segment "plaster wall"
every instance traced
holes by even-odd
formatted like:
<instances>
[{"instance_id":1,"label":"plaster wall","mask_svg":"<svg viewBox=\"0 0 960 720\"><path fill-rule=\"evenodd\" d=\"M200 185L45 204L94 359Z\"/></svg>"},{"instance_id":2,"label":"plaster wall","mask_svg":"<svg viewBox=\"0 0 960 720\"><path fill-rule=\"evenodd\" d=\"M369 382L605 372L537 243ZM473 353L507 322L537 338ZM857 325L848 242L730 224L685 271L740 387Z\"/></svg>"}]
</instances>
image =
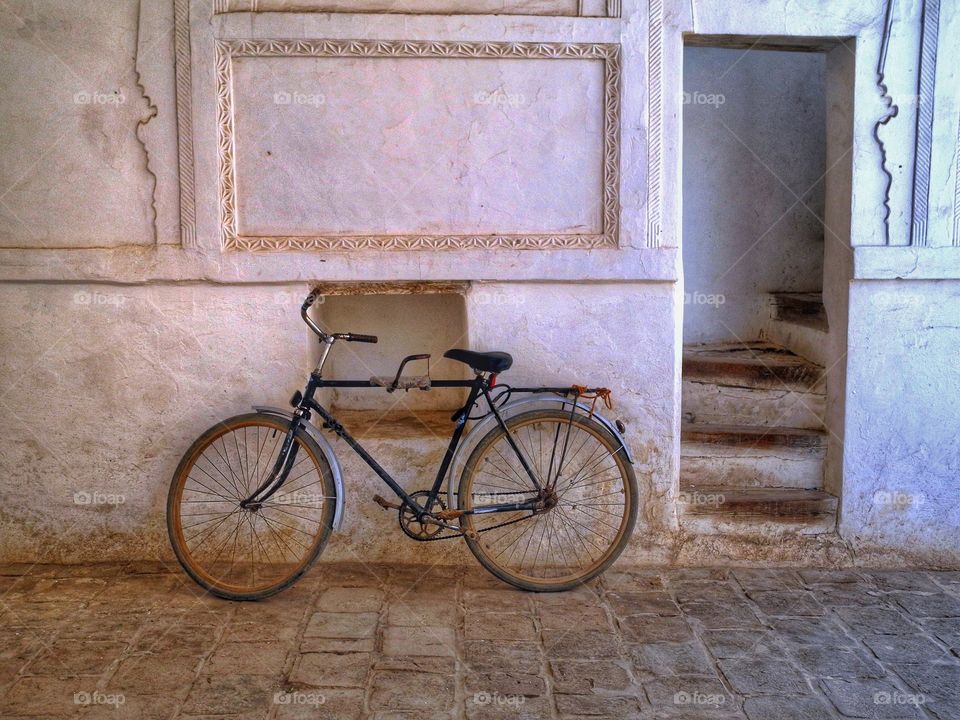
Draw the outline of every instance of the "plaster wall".
<instances>
[{"instance_id":1,"label":"plaster wall","mask_svg":"<svg viewBox=\"0 0 960 720\"><path fill-rule=\"evenodd\" d=\"M944 565L956 565L959 559L955 533L960 517L956 496L960 467L960 434L957 430L957 399L955 391L960 385L960 365L956 361L960 340L960 284L956 281L890 281L854 281L850 293L850 326L863 330L850 336L847 363L847 401L841 531L857 546L873 552L891 546L902 547L912 558Z\"/></svg>"},{"instance_id":2,"label":"plaster wall","mask_svg":"<svg viewBox=\"0 0 960 720\"><path fill-rule=\"evenodd\" d=\"M834 47L838 38L855 37L850 194L836 203L849 208L853 288L847 340L886 337L896 347L890 360L853 358L843 417L861 422L880 411L891 443L897 421L887 399L860 405L870 373L912 400L897 410L949 452L950 405L932 398L927 372L950 381L946 360L956 349L952 280L960 277L957 253L942 230L929 248L906 247L910 170L895 170L889 194L873 129L885 108L875 77L885 27L883 2L819 2L799 8L765 1L735 7L720 1L586 3L556 15L558 2L525 3L527 15L459 14L467 5L451 2L438 14L315 12L316 2L291 12L245 12L241 2L7 3L0 11L5 62L0 77L3 128L13 140L0 149L0 468L0 559L55 561L170 557L162 513L168 481L185 447L215 421L261 403L283 405L317 359L296 307L313 283L454 283L457 309L416 298L396 322L365 300L335 300L329 312L383 326L384 344L362 348L368 365L392 369L402 350L403 323L416 321L408 337L429 351L466 332L469 348L510 350L516 358L506 382L598 382L612 387L646 501L627 560L678 561L895 562L909 550L940 561L956 546L956 517L924 510L899 535L881 527L862 501L879 487L862 468L878 449L865 435L842 445L843 536L831 537L829 554L799 538L765 536L742 544L717 535L701 543L680 531L676 513L683 285L680 270L683 33L798 36ZM395 96L405 111L387 123L374 103L359 120L366 135L355 156L385 148L363 179L394 178L423 158L404 154L403 121L452 131L466 158L491 149L499 176L460 172L447 146L412 188L412 203L391 208L389 228L347 210L385 202L335 188L336 209L296 216L295 200L337 181L339 171L314 152L333 143L320 125L271 98L328 61L341 74L365 64L343 53L413 54L431 64L411 88L414 101L435 70L455 67L475 91L504 88L492 104L420 103ZM393 517L369 501L380 483L341 446L348 486L345 528L329 545L329 558L457 559L460 549L402 542ZM369 446L408 488L426 486L442 442L435 434L401 437L372 433ZM224 47L278 54L277 80L233 75L239 135L224 120ZM953 455L933 455L926 435L909 430L901 444L899 467L913 488L942 486ZM904 96L917 42L916 7L898 4L889 56L891 89ZM855 287L881 281L899 292L930 281L923 294L936 308L873 316L873 297ZM910 160L915 119L904 102L902 113L883 128L889 168ZM279 155L299 172L274 167L254 132L301 144ZM272 234L259 253L230 245L233 212L240 230ZM552 175L535 160L544 142L546 158L569 157L582 172ZM120 88L126 102L73 103L77 92ZM392 92L368 78L365 86L334 89L357 102ZM945 148L934 156L934 176L954 179ZM928 544L916 543L921 519L932 527ZM539 178L543 198L523 182L531 171ZM945 228L943 192L931 212ZM585 119L574 123L570 103L582 102ZM512 87L521 88L526 105L510 104ZM895 242L885 244L885 204ZM954 27L956 12L944 7L944 27ZM500 208L483 207L483 195L496 195ZM438 319L442 332L432 337L425 328ZM938 121L938 138L957 127ZM595 66L603 65L601 101ZM549 72L531 75L547 59Z\"/></svg>"}]
</instances>

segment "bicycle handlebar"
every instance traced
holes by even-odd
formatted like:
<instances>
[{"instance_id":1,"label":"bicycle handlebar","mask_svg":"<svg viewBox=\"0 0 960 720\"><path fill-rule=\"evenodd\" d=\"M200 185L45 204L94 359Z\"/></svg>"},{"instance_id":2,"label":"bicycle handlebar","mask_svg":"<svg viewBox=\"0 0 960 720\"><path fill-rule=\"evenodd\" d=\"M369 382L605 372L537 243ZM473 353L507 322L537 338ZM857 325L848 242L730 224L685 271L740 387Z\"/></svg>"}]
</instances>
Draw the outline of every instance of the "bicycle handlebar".
<instances>
[{"instance_id":1,"label":"bicycle handlebar","mask_svg":"<svg viewBox=\"0 0 960 720\"><path fill-rule=\"evenodd\" d=\"M378 343L378 337L373 335L358 334L350 333L326 333L309 317L308 312L310 308L321 296L315 292L311 292L307 297L301 307L301 317L311 330L319 336L322 341L326 342L329 338L351 342L374 343Z\"/></svg>"}]
</instances>

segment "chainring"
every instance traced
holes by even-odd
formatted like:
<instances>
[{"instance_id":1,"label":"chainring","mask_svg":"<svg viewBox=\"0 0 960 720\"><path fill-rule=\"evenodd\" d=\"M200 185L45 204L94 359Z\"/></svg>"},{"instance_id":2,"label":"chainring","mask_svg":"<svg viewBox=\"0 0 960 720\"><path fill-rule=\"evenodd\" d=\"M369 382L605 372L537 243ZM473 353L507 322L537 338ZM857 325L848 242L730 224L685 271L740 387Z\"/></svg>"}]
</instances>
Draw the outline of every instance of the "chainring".
<instances>
[{"instance_id":1,"label":"chainring","mask_svg":"<svg viewBox=\"0 0 960 720\"><path fill-rule=\"evenodd\" d=\"M429 520L419 521L414 510L408 503L404 502L399 509L399 520L400 526L404 533L415 540L442 539L437 537L445 528ZM411 494L411 498L429 498L430 491L423 490ZM438 494L434 510L445 510L446 506Z\"/></svg>"}]
</instances>

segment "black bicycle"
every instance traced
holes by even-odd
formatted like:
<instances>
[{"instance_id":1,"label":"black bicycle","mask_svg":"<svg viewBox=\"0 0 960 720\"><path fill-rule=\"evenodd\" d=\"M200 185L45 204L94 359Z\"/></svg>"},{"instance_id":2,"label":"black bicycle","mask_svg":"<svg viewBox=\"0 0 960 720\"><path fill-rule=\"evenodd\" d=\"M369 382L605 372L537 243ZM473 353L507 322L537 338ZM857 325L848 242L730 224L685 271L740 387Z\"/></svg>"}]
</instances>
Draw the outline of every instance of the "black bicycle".
<instances>
[{"instance_id":1,"label":"black bicycle","mask_svg":"<svg viewBox=\"0 0 960 720\"><path fill-rule=\"evenodd\" d=\"M304 389L291 398L292 411L267 407L217 423L194 442L179 463L168 494L167 521L172 546L183 568L196 582L218 596L235 600L258 600L274 594L293 584L316 560L343 517L344 492L339 462L321 429L341 437L398 496L396 504L375 496L382 507L397 509L402 530L415 540L434 541L462 537L483 566L506 583L531 591L566 591L597 576L613 563L627 544L637 518L638 488L621 422L613 423L594 410L599 398L609 403L608 389L581 387L512 387L497 382L498 375L512 366L508 353L450 350L443 356L468 364L475 374L471 380L434 380L427 376L403 376L407 363L429 359L428 354L405 357L395 377L352 381L323 379L321 370L337 341L377 343L376 336L324 332L307 314L317 296L309 295L300 314L322 344L321 356ZM466 388L467 400L452 416L453 432L431 489L408 493L313 396L319 388L427 389L432 388ZM314 413L323 421L320 429L309 421ZM445 499L441 489L449 476Z\"/></svg>"}]
</instances>

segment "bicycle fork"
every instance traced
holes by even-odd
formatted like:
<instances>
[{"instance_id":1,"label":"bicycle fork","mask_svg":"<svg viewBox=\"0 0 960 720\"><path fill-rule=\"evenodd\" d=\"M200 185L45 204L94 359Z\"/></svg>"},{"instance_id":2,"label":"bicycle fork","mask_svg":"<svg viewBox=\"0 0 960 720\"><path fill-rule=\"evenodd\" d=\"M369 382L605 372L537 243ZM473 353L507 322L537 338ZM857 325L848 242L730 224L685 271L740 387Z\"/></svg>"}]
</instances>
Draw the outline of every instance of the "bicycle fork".
<instances>
[{"instance_id":1,"label":"bicycle fork","mask_svg":"<svg viewBox=\"0 0 960 720\"><path fill-rule=\"evenodd\" d=\"M295 463L299 447L295 440L295 435L300 426L302 418L295 416L288 430L277 459L264 482L250 495L240 502L240 508L258 511L262 505L279 490L286 480Z\"/></svg>"}]
</instances>

